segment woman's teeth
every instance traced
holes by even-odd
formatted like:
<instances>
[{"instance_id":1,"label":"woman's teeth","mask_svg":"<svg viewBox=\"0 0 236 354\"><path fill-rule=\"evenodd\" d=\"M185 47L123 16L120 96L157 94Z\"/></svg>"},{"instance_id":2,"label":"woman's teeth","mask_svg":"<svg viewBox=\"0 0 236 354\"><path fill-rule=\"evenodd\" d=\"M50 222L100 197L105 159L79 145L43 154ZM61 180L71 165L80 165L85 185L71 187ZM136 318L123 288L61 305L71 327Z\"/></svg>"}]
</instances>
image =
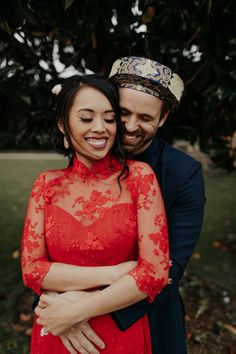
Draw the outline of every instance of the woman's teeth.
<instances>
[{"instance_id":1,"label":"woman's teeth","mask_svg":"<svg viewBox=\"0 0 236 354\"><path fill-rule=\"evenodd\" d=\"M93 146L94 147L101 147L105 146L106 142L106 139L105 138L97 139L91 138L87 138L89 139L86 139L89 145Z\"/></svg>"}]
</instances>

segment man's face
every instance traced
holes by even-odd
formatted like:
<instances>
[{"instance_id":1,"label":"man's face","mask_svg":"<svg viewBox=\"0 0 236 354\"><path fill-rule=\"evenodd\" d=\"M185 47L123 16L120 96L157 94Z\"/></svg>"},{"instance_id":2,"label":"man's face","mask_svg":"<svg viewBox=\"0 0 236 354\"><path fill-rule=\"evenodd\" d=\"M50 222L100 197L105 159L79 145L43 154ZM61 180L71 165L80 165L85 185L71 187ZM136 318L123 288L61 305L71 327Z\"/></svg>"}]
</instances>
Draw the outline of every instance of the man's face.
<instances>
[{"instance_id":1,"label":"man's face","mask_svg":"<svg viewBox=\"0 0 236 354\"><path fill-rule=\"evenodd\" d=\"M163 103L162 100L149 94L128 88L119 88L120 97L121 119L123 124L124 132L122 143L124 150L129 153L135 155L145 151L156 134L158 128L164 124L169 112L168 112L161 116Z\"/></svg>"}]
</instances>

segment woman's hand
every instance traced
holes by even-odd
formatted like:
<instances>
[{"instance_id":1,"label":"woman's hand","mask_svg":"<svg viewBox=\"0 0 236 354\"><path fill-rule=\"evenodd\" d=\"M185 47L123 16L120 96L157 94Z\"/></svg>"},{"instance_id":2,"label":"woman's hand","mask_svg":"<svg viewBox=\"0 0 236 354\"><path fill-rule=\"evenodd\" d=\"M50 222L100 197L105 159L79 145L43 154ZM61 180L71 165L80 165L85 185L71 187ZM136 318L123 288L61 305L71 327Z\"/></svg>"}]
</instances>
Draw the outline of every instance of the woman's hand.
<instances>
[{"instance_id":1,"label":"woman's hand","mask_svg":"<svg viewBox=\"0 0 236 354\"><path fill-rule=\"evenodd\" d=\"M35 312L38 317L36 323L43 326L46 332L50 332L54 335L60 335L71 327L76 323L80 321L76 317L75 312L73 308L73 303L62 297L58 296L47 295L43 294L40 298L40 303L45 303L46 305L43 309L39 306L36 307Z\"/></svg>"},{"instance_id":2,"label":"woman's hand","mask_svg":"<svg viewBox=\"0 0 236 354\"><path fill-rule=\"evenodd\" d=\"M42 309L47 307L47 303L43 302L40 297L38 303L38 305L37 306L41 308L42 308ZM53 296L57 296L60 295L56 292L50 291L44 291L43 295L44 294Z\"/></svg>"},{"instance_id":3,"label":"woman's hand","mask_svg":"<svg viewBox=\"0 0 236 354\"><path fill-rule=\"evenodd\" d=\"M101 339L90 326L87 321L82 321L84 322L77 323L66 331L61 334L60 337L63 343L66 348L71 354L75 354L79 351L81 352L83 351L89 354L100 354L96 347L103 349L105 346L104 342ZM87 292L89 291L69 291L64 293L50 292L45 292L44 294L53 296L64 300L68 302L73 302L81 300L93 295L99 291ZM38 307L43 308L50 306L47 302L43 302L44 296L39 302ZM44 328L46 332L50 332L49 331L47 324Z\"/></svg>"}]
</instances>

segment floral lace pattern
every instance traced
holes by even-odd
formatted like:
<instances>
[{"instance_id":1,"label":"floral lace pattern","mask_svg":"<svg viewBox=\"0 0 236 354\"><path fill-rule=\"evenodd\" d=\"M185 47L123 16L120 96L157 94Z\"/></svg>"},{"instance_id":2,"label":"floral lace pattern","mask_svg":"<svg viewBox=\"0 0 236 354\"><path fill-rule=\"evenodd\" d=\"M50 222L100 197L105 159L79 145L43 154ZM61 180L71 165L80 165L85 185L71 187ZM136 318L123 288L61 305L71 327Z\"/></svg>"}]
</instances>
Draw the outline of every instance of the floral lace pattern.
<instances>
[{"instance_id":1,"label":"floral lace pattern","mask_svg":"<svg viewBox=\"0 0 236 354\"><path fill-rule=\"evenodd\" d=\"M147 294L151 302L167 283L169 264L169 254L167 228L164 207L155 175L149 166L142 162L129 161L130 172L128 177L121 181L121 191L117 181L117 177L123 167L109 154L105 159L97 161L90 170L75 158L72 166L61 170L54 170L41 173L37 178L34 184L29 202L22 239L22 267L24 284L39 294L41 293L41 283L53 262L58 262L83 266L99 266L112 265L131 260L138 260L138 266L129 273L134 278L139 289Z\"/></svg>"}]
</instances>

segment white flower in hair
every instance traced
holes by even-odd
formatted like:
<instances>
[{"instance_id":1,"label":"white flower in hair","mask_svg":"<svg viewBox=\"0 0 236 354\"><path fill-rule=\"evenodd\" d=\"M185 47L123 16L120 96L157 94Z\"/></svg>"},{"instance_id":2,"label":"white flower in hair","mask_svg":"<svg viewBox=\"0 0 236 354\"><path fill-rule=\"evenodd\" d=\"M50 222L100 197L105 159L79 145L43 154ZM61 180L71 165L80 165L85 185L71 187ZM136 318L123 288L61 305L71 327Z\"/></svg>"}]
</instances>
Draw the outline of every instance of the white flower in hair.
<instances>
[{"instance_id":1,"label":"white flower in hair","mask_svg":"<svg viewBox=\"0 0 236 354\"><path fill-rule=\"evenodd\" d=\"M58 95L62 89L62 85L60 84L58 84L54 86L51 91L54 95Z\"/></svg>"}]
</instances>

